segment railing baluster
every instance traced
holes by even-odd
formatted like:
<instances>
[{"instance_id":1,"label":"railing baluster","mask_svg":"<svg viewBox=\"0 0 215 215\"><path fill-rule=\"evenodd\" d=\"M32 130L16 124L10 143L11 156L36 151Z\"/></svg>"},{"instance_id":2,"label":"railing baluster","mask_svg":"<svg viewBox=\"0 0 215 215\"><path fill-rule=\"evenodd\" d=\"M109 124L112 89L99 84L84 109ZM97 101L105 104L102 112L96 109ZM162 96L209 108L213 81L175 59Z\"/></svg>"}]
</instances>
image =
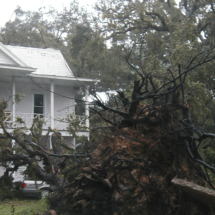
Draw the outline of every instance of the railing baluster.
<instances>
[{"instance_id":1,"label":"railing baluster","mask_svg":"<svg viewBox=\"0 0 215 215\"><path fill-rule=\"evenodd\" d=\"M44 126L46 130L49 126L50 127L51 116L50 114L44 115L46 114L22 113L17 113L16 116L21 118L24 121L27 128L30 128L33 122L33 119L36 118L41 118L44 120L45 124ZM65 119L69 116L67 115L57 115L55 118L55 128L61 130L66 130L67 125L68 127L68 121L67 123ZM85 124L85 116L77 115L73 115L73 119L75 120L79 120L79 124L80 126L84 126ZM5 125L6 123L8 127L11 122L11 128L14 128L15 124L10 120L8 120L12 117L12 113L10 113L6 118L4 121ZM16 126L18 126L17 124Z\"/></svg>"}]
</instances>

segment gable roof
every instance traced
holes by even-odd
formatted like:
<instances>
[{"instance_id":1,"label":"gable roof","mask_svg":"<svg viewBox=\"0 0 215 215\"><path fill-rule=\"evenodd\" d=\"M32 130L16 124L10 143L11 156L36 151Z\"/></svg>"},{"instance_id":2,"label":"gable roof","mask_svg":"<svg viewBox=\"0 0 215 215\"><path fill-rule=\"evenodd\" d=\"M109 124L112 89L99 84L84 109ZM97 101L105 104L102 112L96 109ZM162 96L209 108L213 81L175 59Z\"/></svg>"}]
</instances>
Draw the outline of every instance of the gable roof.
<instances>
[{"instance_id":1,"label":"gable roof","mask_svg":"<svg viewBox=\"0 0 215 215\"><path fill-rule=\"evenodd\" d=\"M3 64L13 66L28 67L28 66L15 55L9 50L0 42L0 53L1 59L0 64Z\"/></svg>"},{"instance_id":2,"label":"gable roof","mask_svg":"<svg viewBox=\"0 0 215 215\"><path fill-rule=\"evenodd\" d=\"M28 47L13 46L5 45L6 49L7 49L17 58L25 64L29 66L37 69L34 73L33 71L32 74L39 75L60 76L67 77L74 77L73 74L65 60L62 54L59 50L49 49L34 48Z\"/></svg>"},{"instance_id":3,"label":"gable roof","mask_svg":"<svg viewBox=\"0 0 215 215\"><path fill-rule=\"evenodd\" d=\"M19 65L11 58L7 55L6 56L5 52L3 52L0 48L0 64L4 65L17 66Z\"/></svg>"}]
</instances>

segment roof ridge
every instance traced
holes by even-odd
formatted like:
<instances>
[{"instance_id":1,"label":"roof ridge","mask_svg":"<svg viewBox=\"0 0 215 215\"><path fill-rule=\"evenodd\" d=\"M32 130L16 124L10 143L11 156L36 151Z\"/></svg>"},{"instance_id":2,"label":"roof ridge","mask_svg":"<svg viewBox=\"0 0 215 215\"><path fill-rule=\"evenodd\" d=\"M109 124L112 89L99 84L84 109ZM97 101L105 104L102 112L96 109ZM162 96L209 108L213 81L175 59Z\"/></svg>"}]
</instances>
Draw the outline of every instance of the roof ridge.
<instances>
[{"instance_id":1,"label":"roof ridge","mask_svg":"<svg viewBox=\"0 0 215 215\"><path fill-rule=\"evenodd\" d=\"M44 50L53 51L62 52L58 49L50 48L43 48L29 47L22 46L8 45L3 45L6 47L20 48L25 49L29 49Z\"/></svg>"}]
</instances>

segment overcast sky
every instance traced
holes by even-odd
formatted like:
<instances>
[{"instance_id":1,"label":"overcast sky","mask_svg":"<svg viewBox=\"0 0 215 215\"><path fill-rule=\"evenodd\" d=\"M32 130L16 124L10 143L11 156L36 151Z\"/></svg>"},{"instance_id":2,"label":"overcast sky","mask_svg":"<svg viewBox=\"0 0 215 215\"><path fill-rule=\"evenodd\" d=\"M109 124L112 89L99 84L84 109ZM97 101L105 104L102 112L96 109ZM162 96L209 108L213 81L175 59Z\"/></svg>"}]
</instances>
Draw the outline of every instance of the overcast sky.
<instances>
[{"instance_id":1,"label":"overcast sky","mask_svg":"<svg viewBox=\"0 0 215 215\"><path fill-rule=\"evenodd\" d=\"M63 7L69 6L69 5L72 0L2 0L3 2L3 4L1 4L0 11L0 27L4 26L5 23L10 20L11 16L13 19L13 11L19 6L24 10L38 11L37 10L38 8L51 5L53 7L60 11ZM95 0L78 0L81 6L82 5L86 6L89 8L93 7L91 6L97 1Z\"/></svg>"}]
</instances>

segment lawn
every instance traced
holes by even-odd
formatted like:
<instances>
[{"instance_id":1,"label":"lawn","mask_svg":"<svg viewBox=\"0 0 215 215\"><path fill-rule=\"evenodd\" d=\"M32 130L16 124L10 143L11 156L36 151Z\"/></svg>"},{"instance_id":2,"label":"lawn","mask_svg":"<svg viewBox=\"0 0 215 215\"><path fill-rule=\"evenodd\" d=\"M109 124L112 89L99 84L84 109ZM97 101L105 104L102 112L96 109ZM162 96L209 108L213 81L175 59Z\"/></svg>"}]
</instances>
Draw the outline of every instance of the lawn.
<instances>
[{"instance_id":1,"label":"lawn","mask_svg":"<svg viewBox=\"0 0 215 215\"><path fill-rule=\"evenodd\" d=\"M47 212L48 208L47 199L45 198L40 200L32 199L26 199L16 200L18 199L10 200L10 199L8 200L0 201L0 214L3 215L43 215L46 210Z\"/></svg>"}]
</instances>

